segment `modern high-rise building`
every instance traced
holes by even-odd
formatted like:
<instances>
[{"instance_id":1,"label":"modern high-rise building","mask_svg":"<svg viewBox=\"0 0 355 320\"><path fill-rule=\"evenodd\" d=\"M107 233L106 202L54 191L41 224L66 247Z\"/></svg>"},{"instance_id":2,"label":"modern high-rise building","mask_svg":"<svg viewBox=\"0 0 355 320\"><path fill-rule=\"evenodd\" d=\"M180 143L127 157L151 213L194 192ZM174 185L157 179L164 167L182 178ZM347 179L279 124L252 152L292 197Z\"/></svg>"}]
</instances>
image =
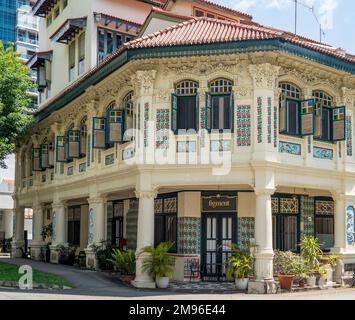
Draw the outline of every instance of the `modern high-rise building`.
<instances>
[{"instance_id":1,"label":"modern high-rise building","mask_svg":"<svg viewBox=\"0 0 355 320\"><path fill-rule=\"evenodd\" d=\"M15 29L16 25L16 0L0 0L0 41L1 41L6 45L10 42L11 42L15 43L16 39L16 33Z\"/></svg>"}]
</instances>

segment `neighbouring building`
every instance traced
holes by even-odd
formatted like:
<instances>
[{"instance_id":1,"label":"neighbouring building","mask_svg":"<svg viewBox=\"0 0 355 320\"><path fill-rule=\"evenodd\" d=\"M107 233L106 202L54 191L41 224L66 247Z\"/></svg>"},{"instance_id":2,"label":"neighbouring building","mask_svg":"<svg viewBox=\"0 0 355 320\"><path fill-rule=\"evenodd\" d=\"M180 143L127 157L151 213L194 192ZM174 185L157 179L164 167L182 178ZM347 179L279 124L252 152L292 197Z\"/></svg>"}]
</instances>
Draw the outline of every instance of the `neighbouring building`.
<instances>
[{"instance_id":1,"label":"neighbouring building","mask_svg":"<svg viewBox=\"0 0 355 320\"><path fill-rule=\"evenodd\" d=\"M2 244L4 240L12 238L13 234L13 210L14 206L12 197L14 190L14 180L12 179L5 178L1 180L0 187L0 243Z\"/></svg>"},{"instance_id":2,"label":"neighbouring building","mask_svg":"<svg viewBox=\"0 0 355 320\"><path fill-rule=\"evenodd\" d=\"M94 245L106 240L120 248L139 250L145 246L170 241L176 243L171 253L176 256L175 280L200 280L200 273L191 274L191 265L198 265L204 280L224 281L226 259L231 253L230 243L236 243L241 249L256 245L256 275L258 280L273 279L273 250L299 250L298 244L304 235L314 235L320 238L325 250L337 253L343 259L336 273L338 282L347 264L355 263L354 215L355 195L355 169L354 140L355 57L340 49L257 23L248 15L203 0L149 1L84 1L61 1L39 0L33 7L34 14L42 17L40 31L40 49L27 64L38 71L41 101L36 117L36 125L16 148L16 238L13 244L13 254L18 255L22 246L24 208L33 208L34 238L31 246L33 258L37 259L44 244L40 233L44 224L53 223L51 262L58 262L58 245L75 245L87 252L87 266L96 267ZM155 285L142 269L139 255L135 286L148 288Z\"/></svg>"},{"instance_id":3,"label":"neighbouring building","mask_svg":"<svg viewBox=\"0 0 355 320\"><path fill-rule=\"evenodd\" d=\"M8 43L9 42L15 43L16 41L16 1L8 0L1 0L0 3L0 39L6 47Z\"/></svg>"}]
</instances>

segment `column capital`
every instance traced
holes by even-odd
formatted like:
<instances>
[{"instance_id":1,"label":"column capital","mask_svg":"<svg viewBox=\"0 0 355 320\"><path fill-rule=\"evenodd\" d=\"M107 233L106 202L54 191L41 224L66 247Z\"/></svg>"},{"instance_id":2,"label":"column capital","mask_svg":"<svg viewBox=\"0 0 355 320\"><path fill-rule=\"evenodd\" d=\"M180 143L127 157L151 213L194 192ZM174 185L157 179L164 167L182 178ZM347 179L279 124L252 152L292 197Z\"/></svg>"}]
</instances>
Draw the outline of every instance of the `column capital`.
<instances>
[{"instance_id":1,"label":"column capital","mask_svg":"<svg viewBox=\"0 0 355 320\"><path fill-rule=\"evenodd\" d=\"M257 196L271 196L275 193L276 189L274 188L254 188L254 191Z\"/></svg>"},{"instance_id":2,"label":"column capital","mask_svg":"<svg viewBox=\"0 0 355 320\"><path fill-rule=\"evenodd\" d=\"M53 202L52 205L52 209L54 210L60 208L64 208L65 206L65 202Z\"/></svg>"},{"instance_id":3,"label":"column capital","mask_svg":"<svg viewBox=\"0 0 355 320\"><path fill-rule=\"evenodd\" d=\"M158 193L158 191L156 190L148 190L150 191L142 190L136 190L135 192L136 198L141 199L141 198L146 199L155 199L157 197Z\"/></svg>"},{"instance_id":4,"label":"column capital","mask_svg":"<svg viewBox=\"0 0 355 320\"><path fill-rule=\"evenodd\" d=\"M108 200L104 197L90 197L92 198L88 198L88 200L87 200L89 205L102 204L106 202Z\"/></svg>"},{"instance_id":5,"label":"column capital","mask_svg":"<svg viewBox=\"0 0 355 320\"><path fill-rule=\"evenodd\" d=\"M41 204L37 203L38 204L33 204L32 209L34 213L39 211L43 210L43 206Z\"/></svg>"},{"instance_id":6,"label":"column capital","mask_svg":"<svg viewBox=\"0 0 355 320\"><path fill-rule=\"evenodd\" d=\"M270 89L275 90L273 89L277 88L276 83L281 67L273 65L269 63L265 63L261 64L257 64L251 65L249 67L249 72L253 79L255 89Z\"/></svg>"}]
</instances>

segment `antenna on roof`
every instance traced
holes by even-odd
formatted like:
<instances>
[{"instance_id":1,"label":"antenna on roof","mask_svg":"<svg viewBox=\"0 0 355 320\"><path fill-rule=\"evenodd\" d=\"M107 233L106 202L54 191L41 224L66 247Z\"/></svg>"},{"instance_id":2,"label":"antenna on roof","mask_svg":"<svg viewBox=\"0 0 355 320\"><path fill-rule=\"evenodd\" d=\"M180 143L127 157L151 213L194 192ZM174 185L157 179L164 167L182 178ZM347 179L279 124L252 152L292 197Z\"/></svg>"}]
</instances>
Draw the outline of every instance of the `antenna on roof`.
<instances>
[{"instance_id":1,"label":"antenna on roof","mask_svg":"<svg viewBox=\"0 0 355 320\"><path fill-rule=\"evenodd\" d=\"M312 7L298 0L289 0L292 1L295 3L295 34L297 34L297 27L298 9L298 4L310 10L311 11L314 18L319 26L320 34L320 42L322 42L322 38L325 34L325 32L322 27L322 25L317 16L314 4Z\"/></svg>"}]
</instances>

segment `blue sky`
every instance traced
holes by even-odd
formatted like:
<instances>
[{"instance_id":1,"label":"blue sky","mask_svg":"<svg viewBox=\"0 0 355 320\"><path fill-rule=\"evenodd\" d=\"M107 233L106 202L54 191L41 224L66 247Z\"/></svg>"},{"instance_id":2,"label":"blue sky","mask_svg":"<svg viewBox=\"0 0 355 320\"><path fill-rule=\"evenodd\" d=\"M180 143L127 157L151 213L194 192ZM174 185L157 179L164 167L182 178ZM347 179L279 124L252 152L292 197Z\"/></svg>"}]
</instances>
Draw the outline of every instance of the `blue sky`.
<instances>
[{"instance_id":1,"label":"blue sky","mask_svg":"<svg viewBox=\"0 0 355 320\"><path fill-rule=\"evenodd\" d=\"M314 17L311 10L301 5L304 4L310 7L314 6L314 10L325 31L322 42L338 47L344 48L350 53L355 54L355 0L298 0L300 3L298 7L298 34L314 39L318 41L320 37L319 26ZM253 15L255 21L267 25L294 32L294 0L212 0L213 2L227 6Z\"/></svg>"}]
</instances>

